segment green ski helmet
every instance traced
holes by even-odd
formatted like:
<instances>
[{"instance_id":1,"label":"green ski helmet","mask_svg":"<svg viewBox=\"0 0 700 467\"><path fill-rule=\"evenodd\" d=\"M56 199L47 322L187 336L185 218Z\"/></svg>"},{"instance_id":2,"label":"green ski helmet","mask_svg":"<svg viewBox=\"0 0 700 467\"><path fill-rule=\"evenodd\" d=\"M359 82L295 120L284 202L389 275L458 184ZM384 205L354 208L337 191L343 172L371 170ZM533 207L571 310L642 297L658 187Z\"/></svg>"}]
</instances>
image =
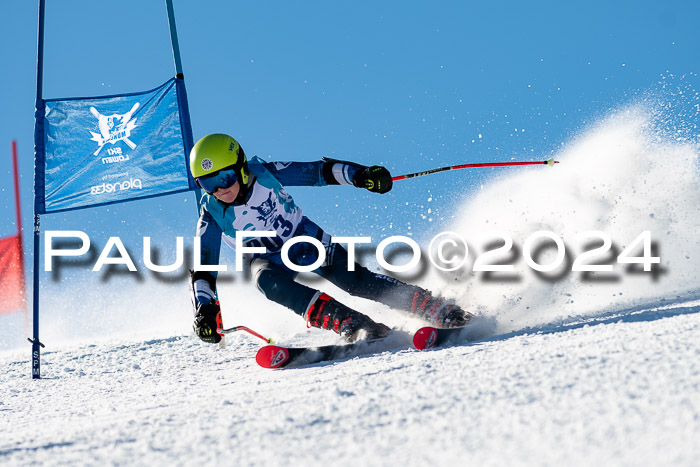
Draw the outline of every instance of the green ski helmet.
<instances>
[{"instance_id":1,"label":"green ski helmet","mask_svg":"<svg viewBox=\"0 0 700 467\"><path fill-rule=\"evenodd\" d=\"M209 179L224 169L232 169L235 173L235 179L231 184L237 180L240 181L242 191L247 187L251 178L245 154L239 143L233 137L223 134L210 134L202 138L195 144L190 153L190 171L197 184L208 193L210 193L199 179L202 178Z\"/></svg>"}]
</instances>

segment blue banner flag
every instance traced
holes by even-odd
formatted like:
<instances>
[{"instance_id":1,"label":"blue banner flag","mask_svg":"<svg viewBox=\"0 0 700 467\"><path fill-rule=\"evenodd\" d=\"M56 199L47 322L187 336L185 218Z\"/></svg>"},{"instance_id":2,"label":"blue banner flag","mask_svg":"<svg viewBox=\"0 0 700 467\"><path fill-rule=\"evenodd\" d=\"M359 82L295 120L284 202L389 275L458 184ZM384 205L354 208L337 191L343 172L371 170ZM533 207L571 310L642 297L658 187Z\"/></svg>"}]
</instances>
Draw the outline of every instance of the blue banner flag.
<instances>
[{"instance_id":1,"label":"blue banner flag","mask_svg":"<svg viewBox=\"0 0 700 467\"><path fill-rule=\"evenodd\" d=\"M186 139L191 140L183 80L174 78L154 90L138 93L88 98L46 99L37 103L35 144L36 150L35 182L37 210L39 214L64 211L134 200L192 190L196 188L189 172Z\"/></svg>"}]
</instances>

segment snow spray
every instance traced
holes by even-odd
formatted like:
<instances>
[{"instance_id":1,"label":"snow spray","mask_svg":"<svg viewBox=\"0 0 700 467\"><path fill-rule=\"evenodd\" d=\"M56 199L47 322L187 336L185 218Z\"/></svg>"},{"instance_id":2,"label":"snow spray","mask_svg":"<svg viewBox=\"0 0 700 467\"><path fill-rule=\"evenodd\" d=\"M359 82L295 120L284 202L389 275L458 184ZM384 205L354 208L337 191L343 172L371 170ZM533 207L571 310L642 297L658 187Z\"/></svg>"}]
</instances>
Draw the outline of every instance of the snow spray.
<instances>
[{"instance_id":1,"label":"snow spray","mask_svg":"<svg viewBox=\"0 0 700 467\"><path fill-rule=\"evenodd\" d=\"M517 275L499 278L498 272L487 278L468 269L457 276L432 274L427 285L458 301L465 308L496 319L499 333L565 320L577 316L586 316L630 308L644 303L698 296L700 280L700 189L698 165L698 144L692 138L669 134L655 122L655 112L640 104L617 112L583 133L553 157L562 162L553 170L525 170L496 179L456 207L458 222L450 229L469 239L477 239L490 231L506 232L514 239L516 246L536 230L556 232L575 256L587 248L576 237L582 232L594 230L605 232L614 242L608 254L613 255L631 242L644 230L651 231L655 252L661 259L655 274L638 274L617 264L614 274L578 273L568 270L557 276L538 274L521 261L516 264ZM481 252L478 242L470 246ZM550 252L544 250L541 257L546 258ZM605 254L597 259L607 261Z\"/></svg>"}]
</instances>

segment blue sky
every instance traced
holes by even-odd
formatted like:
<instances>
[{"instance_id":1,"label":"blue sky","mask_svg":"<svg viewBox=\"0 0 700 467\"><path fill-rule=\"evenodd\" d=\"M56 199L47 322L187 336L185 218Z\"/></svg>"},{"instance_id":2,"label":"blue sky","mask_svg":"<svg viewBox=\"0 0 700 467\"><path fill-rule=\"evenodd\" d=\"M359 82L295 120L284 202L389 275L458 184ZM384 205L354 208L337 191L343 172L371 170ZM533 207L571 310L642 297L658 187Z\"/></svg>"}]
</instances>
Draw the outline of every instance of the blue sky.
<instances>
[{"instance_id":1,"label":"blue sky","mask_svg":"<svg viewBox=\"0 0 700 467\"><path fill-rule=\"evenodd\" d=\"M195 139L212 132L227 132L239 139L248 154L276 160L314 160L324 156L386 165L395 175L465 162L544 159L605 113L660 89L663 79L683 79L697 89L700 5L694 1L560 2L248 2L175 0L175 10ZM44 98L93 96L151 89L174 75L164 1L47 1ZM305 212L336 235L424 234L447 224L454 214L455 202L487 180L495 170L453 172L397 183L391 194L380 196L344 187L290 190ZM5 23L0 33L1 86L0 143L7 164L0 171L0 210L6 213L0 226L0 237L15 231L9 142L16 138L20 149L21 193L26 247L31 230L37 1L11 1L0 6ZM140 252L140 238L147 234L168 244L177 235L191 236L195 219L194 196L190 194L42 217L42 229L84 230L102 246L114 234Z\"/></svg>"}]
</instances>

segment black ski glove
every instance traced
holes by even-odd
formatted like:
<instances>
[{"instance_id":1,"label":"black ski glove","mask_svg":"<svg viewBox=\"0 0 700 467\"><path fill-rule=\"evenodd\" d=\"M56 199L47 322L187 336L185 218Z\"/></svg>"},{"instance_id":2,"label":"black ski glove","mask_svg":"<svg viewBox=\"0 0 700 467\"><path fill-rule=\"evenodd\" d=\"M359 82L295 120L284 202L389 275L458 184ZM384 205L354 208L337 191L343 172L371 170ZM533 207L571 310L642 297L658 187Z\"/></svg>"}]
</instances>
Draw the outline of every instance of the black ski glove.
<instances>
[{"instance_id":1,"label":"black ski glove","mask_svg":"<svg viewBox=\"0 0 700 467\"><path fill-rule=\"evenodd\" d=\"M223 327L221 313L219 305L215 303L211 303L207 304L203 304L198 307L193 326L194 332L202 341L210 343L217 343L221 341L221 335L217 334L217 329Z\"/></svg>"},{"instance_id":2,"label":"black ski glove","mask_svg":"<svg viewBox=\"0 0 700 467\"><path fill-rule=\"evenodd\" d=\"M361 188L365 188L372 192L383 194L391 190L393 183L390 172L385 168L381 166L371 166L357 172L353 178L353 186Z\"/></svg>"}]
</instances>

